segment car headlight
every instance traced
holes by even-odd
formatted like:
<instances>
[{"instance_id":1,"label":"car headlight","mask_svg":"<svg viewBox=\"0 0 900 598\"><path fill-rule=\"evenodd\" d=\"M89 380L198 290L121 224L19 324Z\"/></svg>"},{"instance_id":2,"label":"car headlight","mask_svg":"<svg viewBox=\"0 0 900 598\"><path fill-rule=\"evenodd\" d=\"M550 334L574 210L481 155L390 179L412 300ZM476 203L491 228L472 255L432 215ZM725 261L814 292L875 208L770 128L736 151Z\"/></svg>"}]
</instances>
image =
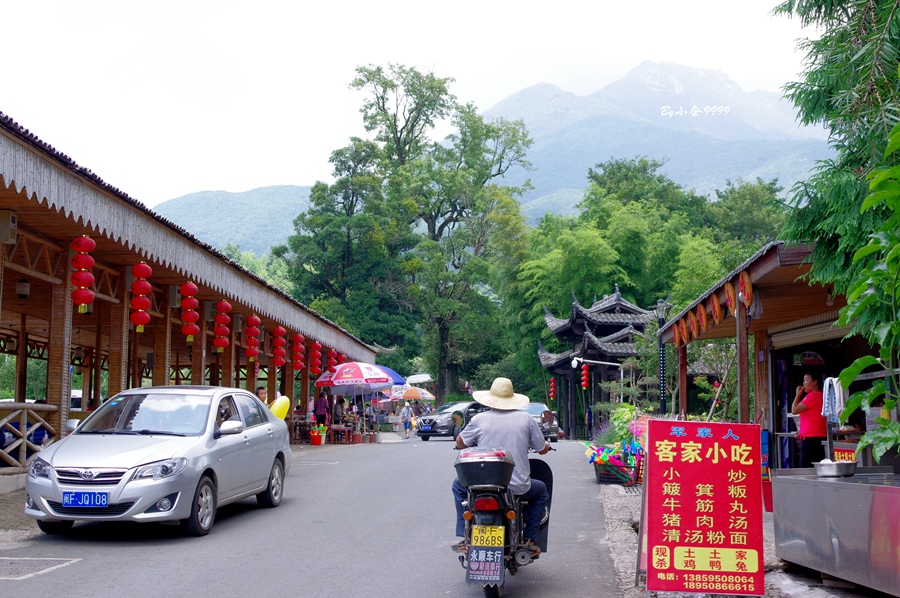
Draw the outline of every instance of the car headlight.
<instances>
[{"instance_id":1,"label":"car headlight","mask_svg":"<svg viewBox=\"0 0 900 598\"><path fill-rule=\"evenodd\" d=\"M187 460L183 458L162 461L143 466L138 468L133 478L135 480L148 479L159 480L174 476L180 473L185 469Z\"/></svg>"},{"instance_id":2,"label":"car headlight","mask_svg":"<svg viewBox=\"0 0 900 598\"><path fill-rule=\"evenodd\" d=\"M52 468L45 460L39 458L35 458L32 463L29 469L29 475L34 478L45 478L49 479Z\"/></svg>"}]
</instances>

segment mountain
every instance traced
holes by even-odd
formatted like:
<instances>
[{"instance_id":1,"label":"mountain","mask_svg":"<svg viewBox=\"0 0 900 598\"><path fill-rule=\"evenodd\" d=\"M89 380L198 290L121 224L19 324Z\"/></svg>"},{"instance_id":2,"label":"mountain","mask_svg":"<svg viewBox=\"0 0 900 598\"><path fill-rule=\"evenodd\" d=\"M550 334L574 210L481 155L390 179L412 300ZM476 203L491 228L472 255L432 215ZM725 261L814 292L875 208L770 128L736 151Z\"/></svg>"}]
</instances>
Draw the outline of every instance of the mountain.
<instances>
[{"instance_id":1,"label":"mountain","mask_svg":"<svg viewBox=\"0 0 900 598\"><path fill-rule=\"evenodd\" d=\"M152 209L160 215L187 230L201 240L219 249L224 248L227 243L239 245L242 251L252 251L261 258L271 246L283 244L294 231L293 220L308 208L310 187L283 185L258 188L246 192L206 191L193 193L162 202Z\"/></svg>"},{"instance_id":2,"label":"mountain","mask_svg":"<svg viewBox=\"0 0 900 598\"><path fill-rule=\"evenodd\" d=\"M715 189L723 189L729 180L777 179L786 190L798 181L805 180L816 161L832 157L824 128L798 126L794 107L775 92L745 92L723 72L665 63L643 62L621 79L587 96L578 96L547 83L534 85L508 97L483 113L489 118L523 119L535 143L527 155L536 170L507 173L504 183L518 185L529 178L534 188L522 197L522 211L532 223L548 212L573 215L587 185L588 169L612 158L648 157L667 162L660 171L685 188L715 199ZM272 245L284 243L293 231L293 219L308 207L309 187L272 186L239 193L208 191L190 194L161 203L154 210L218 249L231 242L262 257Z\"/></svg>"},{"instance_id":3,"label":"mountain","mask_svg":"<svg viewBox=\"0 0 900 598\"><path fill-rule=\"evenodd\" d=\"M523 120L535 142L527 156L537 170L507 174L506 183L519 184L530 178L534 189L522 197L523 211L532 222L548 211L573 215L587 185L588 169L611 158L629 158L641 155L667 161L661 171L686 188L714 198L714 190L724 188L727 181L777 178L785 190L806 177L816 161L832 156L824 129L797 125L795 111L789 102L773 92L745 92L722 72L665 63L645 62L617 81L588 96L577 96L550 84L538 84L514 94L486 111L484 116Z\"/></svg>"}]
</instances>

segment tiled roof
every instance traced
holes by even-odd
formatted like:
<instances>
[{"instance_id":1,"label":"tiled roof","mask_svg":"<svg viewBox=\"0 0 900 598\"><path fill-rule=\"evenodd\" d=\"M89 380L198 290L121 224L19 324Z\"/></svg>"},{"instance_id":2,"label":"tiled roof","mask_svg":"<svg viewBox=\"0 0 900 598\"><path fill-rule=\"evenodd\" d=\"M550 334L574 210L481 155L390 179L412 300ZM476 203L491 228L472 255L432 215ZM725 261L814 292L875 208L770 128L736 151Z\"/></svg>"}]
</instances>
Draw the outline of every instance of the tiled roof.
<instances>
[{"instance_id":1,"label":"tiled roof","mask_svg":"<svg viewBox=\"0 0 900 598\"><path fill-rule=\"evenodd\" d=\"M550 368L562 364L568 364L573 357L578 355L574 350L569 350L563 353L556 354L546 351L539 339L538 344L538 355L541 365L545 368Z\"/></svg>"},{"instance_id":2,"label":"tiled roof","mask_svg":"<svg viewBox=\"0 0 900 598\"><path fill-rule=\"evenodd\" d=\"M599 339L589 332L586 332L584 336L585 341L603 353L610 356L622 357L633 356L637 354L634 342L604 342L606 339Z\"/></svg>"}]
</instances>

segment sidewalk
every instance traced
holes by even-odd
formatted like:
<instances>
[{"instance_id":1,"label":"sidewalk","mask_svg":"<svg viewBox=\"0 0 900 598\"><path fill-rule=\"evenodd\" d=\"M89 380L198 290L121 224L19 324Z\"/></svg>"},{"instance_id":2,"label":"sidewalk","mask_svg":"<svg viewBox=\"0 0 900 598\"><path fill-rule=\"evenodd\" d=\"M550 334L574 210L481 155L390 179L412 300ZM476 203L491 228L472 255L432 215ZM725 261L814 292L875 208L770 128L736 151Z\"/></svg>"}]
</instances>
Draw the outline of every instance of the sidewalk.
<instances>
[{"instance_id":1,"label":"sidewalk","mask_svg":"<svg viewBox=\"0 0 900 598\"><path fill-rule=\"evenodd\" d=\"M698 596L694 594L668 592L664 593L646 592L643 580L638 588L634 586L638 540L637 530L639 525L641 505L641 494L637 488L625 488L618 485L602 484L598 486L606 523L607 541L610 547L623 598L645 598L649 595L659 598L686 598ZM782 561L775 556L774 518L772 513L765 512L763 518L764 547L765 591L766 598L821 598L882 597L886 595L865 588L845 589L825 586L819 574Z\"/></svg>"}]
</instances>

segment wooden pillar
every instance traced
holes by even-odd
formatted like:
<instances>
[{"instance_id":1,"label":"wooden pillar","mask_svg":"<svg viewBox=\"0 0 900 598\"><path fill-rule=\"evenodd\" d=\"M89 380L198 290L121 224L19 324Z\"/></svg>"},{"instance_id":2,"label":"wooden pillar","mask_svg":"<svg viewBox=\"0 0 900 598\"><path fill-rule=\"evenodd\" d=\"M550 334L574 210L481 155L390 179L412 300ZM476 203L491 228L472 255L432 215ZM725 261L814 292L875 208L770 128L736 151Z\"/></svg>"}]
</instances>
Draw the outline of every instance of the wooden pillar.
<instances>
[{"instance_id":1,"label":"wooden pillar","mask_svg":"<svg viewBox=\"0 0 900 598\"><path fill-rule=\"evenodd\" d=\"M92 305L95 312L97 325L95 335L94 349L91 353L91 368L92 374L91 379L92 385L91 402L86 406L83 399L82 409L95 408L99 407L102 402L101 389L102 353L102 331L104 315L108 313L104 303L95 301Z\"/></svg>"},{"instance_id":2,"label":"wooden pillar","mask_svg":"<svg viewBox=\"0 0 900 598\"><path fill-rule=\"evenodd\" d=\"M687 413L688 405L688 395L687 352L687 348L686 344L682 344L676 351L678 366L678 384L679 406L679 412L683 413Z\"/></svg>"},{"instance_id":3,"label":"wooden pillar","mask_svg":"<svg viewBox=\"0 0 900 598\"><path fill-rule=\"evenodd\" d=\"M127 297L129 291L125 287L127 277L124 270L118 280L118 288L115 296L123 299L118 303L110 304L109 309L110 324L108 364L108 393L110 397L127 388L129 344L129 331L128 308L129 304Z\"/></svg>"},{"instance_id":4,"label":"wooden pillar","mask_svg":"<svg viewBox=\"0 0 900 598\"><path fill-rule=\"evenodd\" d=\"M739 301L735 311L736 319L736 336L737 382L738 416L738 423L750 423L749 402L749 374L748 351L748 337L747 330L748 324L747 311L744 305Z\"/></svg>"},{"instance_id":5,"label":"wooden pillar","mask_svg":"<svg viewBox=\"0 0 900 598\"><path fill-rule=\"evenodd\" d=\"M764 428L770 428L770 415L769 411L770 399L770 387L769 350L767 336L764 332L757 332L754 336L755 355L754 362L754 405L753 422L760 421Z\"/></svg>"},{"instance_id":6,"label":"wooden pillar","mask_svg":"<svg viewBox=\"0 0 900 598\"><path fill-rule=\"evenodd\" d=\"M229 331L228 340L228 344L219 355L220 359L219 361L221 368L220 385L230 387L234 386L235 356L236 351L235 342L237 336L233 326Z\"/></svg>"},{"instance_id":7,"label":"wooden pillar","mask_svg":"<svg viewBox=\"0 0 900 598\"><path fill-rule=\"evenodd\" d=\"M152 372L153 384L157 386L170 384L171 364L171 346L173 319L173 306L169 306L169 298L172 294L170 289L166 286L166 291L163 295L159 307L163 315L156 323L154 334L153 352L154 358Z\"/></svg>"},{"instance_id":8,"label":"wooden pillar","mask_svg":"<svg viewBox=\"0 0 900 598\"><path fill-rule=\"evenodd\" d=\"M60 406L57 412L48 414L51 425L61 430L61 423L67 420L70 406L71 380L70 370L73 314L74 306L70 298L72 287L69 277L63 276L65 283L51 286L51 301L50 320L48 328L47 359L47 404Z\"/></svg>"},{"instance_id":9,"label":"wooden pillar","mask_svg":"<svg viewBox=\"0 0 900 598\"><path fill-rule=\"evenodd\" d=\"M279 388L279 369L273 364L274 357L268 357L267 378L267 396L274 399ZM283 368L281 368L282 372Z\"/></svg>"},{"instance_id":10,"label":"wooden pillar","mask_svg":"<svg viewBox=\"0 0 900 598\"><path fill-rule=\"evenodd\" d=\"M257 366L259 363L259 355L252 361L248 359L246 369L246 389L252 392L255 392L257 378L256 371Z\"/></svg>"},{"instance_id":11,"label":"wooden pillar","mask_svg":"<svg viewBox=\"0 0 900 598\"><path fill-rule=\"evenodd\" d=\"M27 377L28 339L26 330L27 322L27 316L24 314L20 314L20 322L17 346L16 376L15 393L17 402L25 402L27 391Z\"/></svg>"},{"instance_id":12,"label":"wooden pillar","mask_svg":"<svg viewBox=\"0 0 900 598\"><path fill-rule=\"evenodd\" d=\"M301 370L300 393L300 397L296 404L300 405L302 413L306 413L309 399L310 389L309 390L310 383L309 366L307 362L305 367Z\"/></svg>"},{"instance_id":13,"label":"wooden pillar","mask_svg":"<svg viewBox=\"0 0 900 598\"><path fill-rule=\"evenodd\" d=\"M204 317L202 317L203 312L201 311L201 317L197 323L199 330L198 334L194 336L194 340L191 349L191 384L196 385L202 385L206 384L207 337L207 323Z\"/></svg>"}]
</instances>

